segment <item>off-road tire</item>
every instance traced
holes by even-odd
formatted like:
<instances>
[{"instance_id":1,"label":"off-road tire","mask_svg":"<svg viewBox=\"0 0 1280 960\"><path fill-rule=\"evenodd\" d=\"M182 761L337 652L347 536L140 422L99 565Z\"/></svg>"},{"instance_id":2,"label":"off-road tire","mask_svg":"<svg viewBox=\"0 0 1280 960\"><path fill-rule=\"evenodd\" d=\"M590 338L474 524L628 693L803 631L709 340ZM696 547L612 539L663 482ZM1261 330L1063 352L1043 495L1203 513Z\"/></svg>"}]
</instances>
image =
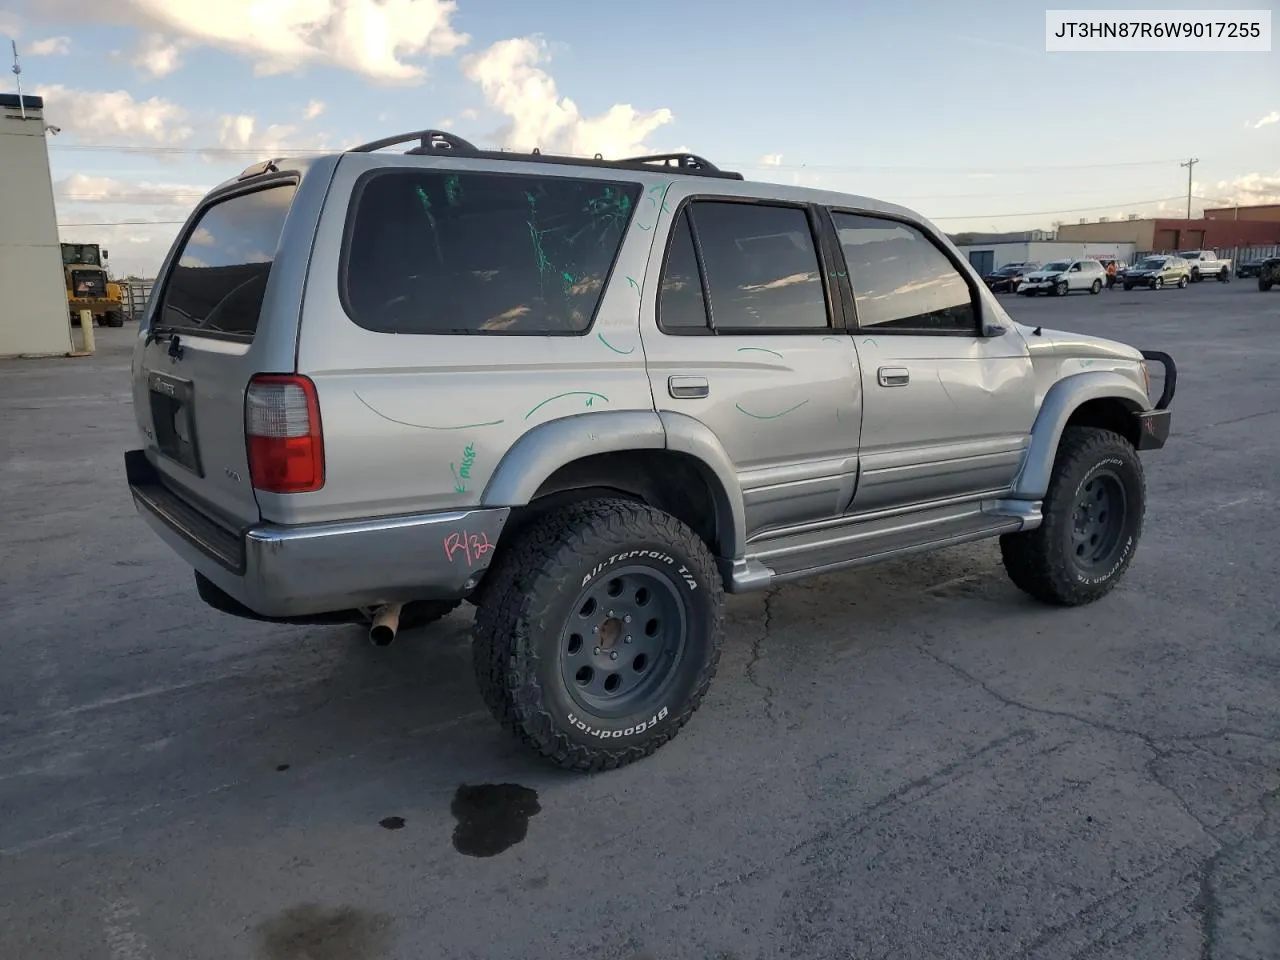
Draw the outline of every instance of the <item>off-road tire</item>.
<instances>
[{"instance_id":1,"label":"off-road tire","mask_svg":"<svg viewBox=\"0 0 1280 960\"><path fill-rule=\"evenodd\" d=\"M723 588L712 555L698 536L680 520L644 504L620 499L596 499L554 510L532 522L498 558L475 618L472 666L480 692L494 717L522 742L560 767L582 772L615 769L648 756L673 738L695 712L716 673L723 639ZM671 579L688 624L681 655L661 688L662 711L645 706L642 714L606 718L583 707L568 690L560 665L562 633L582 590L614 570L649 566Z\"/></svg>"},{"instance_id":2,"label":"off-road tire","mask_svg":"<svg viewBox=\"0 0 1280 960\"><path fill-rule=\"evenodd\" d=\"M102 322L103 326L114 328L122 328L124 325L124 318L122 314L113 311L104 315Z\"/></svg>"},{"instance_id":3,"label":"off-road tire","mask_svg":"<svg viewBox=\"0 0 1280 960\"><path fill-rule=\"evenodd\" d=\"M399 630L408 630L426 626L444 618L461 605L462 600L427 600L411 602L405 605L401 612L399 623Z\"/></svg>"},{"instance_id":4,"label":"off-road tire","mask_svg":"<svg viewBox=\"0 0 1280 960\"><path fill-rule=\"evenodd\" d=\"M1087 427L1068 427L1063 432L1043 507L1043 522L1036 530L1004 535L1000 538L1001 555L1006 572L1017 587L1041 602L1065 606L1076 606L1094 602L1109 593L1121 579L1133 557L1142 533L1145 509L1145 480L1141 462L1133 446L1119 434L1103 429ZM1126 507L1119 542L1120 554L1102 577L1087 576L1075 566L1068 547L1078 495L1091 478L1104 469L1113 472L1125 489Z\"/></svg>"}]
</instances>

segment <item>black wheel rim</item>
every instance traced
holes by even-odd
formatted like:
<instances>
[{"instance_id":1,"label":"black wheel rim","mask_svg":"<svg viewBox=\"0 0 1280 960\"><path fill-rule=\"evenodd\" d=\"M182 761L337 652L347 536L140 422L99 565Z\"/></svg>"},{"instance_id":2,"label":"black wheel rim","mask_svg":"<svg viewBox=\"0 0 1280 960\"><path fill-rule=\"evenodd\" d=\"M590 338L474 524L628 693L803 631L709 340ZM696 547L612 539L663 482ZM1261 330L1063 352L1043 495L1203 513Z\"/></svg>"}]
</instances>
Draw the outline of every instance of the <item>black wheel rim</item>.
<instances>
[{"instance_id":1,"label":"black wheel rim","mask_svg":"<svg viewBox=\"0 0 1280 960\"><path fill-rule=\"evenodd\" d=\"M1127 512L1127 499L1124 487L1117 475L1109 471L1100 471L1092 476L1079 492L1073 510L1073 522L1068 534L1070 555L1076 567L1087 573L1095 573L1112 565L1122 549Z\"/></svg>"},{"instance_id":2,"label":"black wheel rim","mask_svg":"<svg viewBox=\"0 0 1280 960\"><path fill-rule=\"evenodd\" d=\"M602 717L624 717L658 707L683 657L689 626L685 607L675 582L658 569L645 566L620 568L598 578L578 594L560 636L558 652L562 678L569 695L585 710Z\"/></svg>"}]
</instances>

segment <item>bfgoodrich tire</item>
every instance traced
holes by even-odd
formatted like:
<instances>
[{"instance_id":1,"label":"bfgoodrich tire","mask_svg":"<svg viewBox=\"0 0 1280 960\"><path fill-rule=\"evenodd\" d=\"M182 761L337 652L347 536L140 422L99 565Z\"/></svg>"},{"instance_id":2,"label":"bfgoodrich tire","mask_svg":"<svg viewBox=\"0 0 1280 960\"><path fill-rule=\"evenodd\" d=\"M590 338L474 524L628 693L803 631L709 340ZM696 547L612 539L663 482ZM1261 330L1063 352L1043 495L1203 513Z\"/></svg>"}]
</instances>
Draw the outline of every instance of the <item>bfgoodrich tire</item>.
<instances>
[{"instance_id":1,"label":"bfgoodrich tire","mask_svg":"<svg viewBox=\"0 0 1280 960\"><path fill-rule=\"evenodd\" d=\"M1074 607L1096 601L1115 588L1131 561L1142 533L1145 510L1145 481L1142 466L1135 450L1123 437L1109 430L1069 426L1063 433L1044 504L1042 525L1034 530L1000 537L1003 566L1015 585L1040 601Z\"/></svg>"},{"instance_id":2,"label":"bfgoodrich tire","mask_svg":"<svg viewBox=\"0 0 1280 960\"><path fill-rule=\"evenodd\" d=\"M628 500L600 499L556 510L533 522L500 557L476 617L472 660L479 689L494 716L528 746L561 767L586 772L616 768L646 757L673 738L697 708L715 674L723 638L723 591L712 556L697 535L677 519L648 506Z\"/></svg>"}]
</instances>

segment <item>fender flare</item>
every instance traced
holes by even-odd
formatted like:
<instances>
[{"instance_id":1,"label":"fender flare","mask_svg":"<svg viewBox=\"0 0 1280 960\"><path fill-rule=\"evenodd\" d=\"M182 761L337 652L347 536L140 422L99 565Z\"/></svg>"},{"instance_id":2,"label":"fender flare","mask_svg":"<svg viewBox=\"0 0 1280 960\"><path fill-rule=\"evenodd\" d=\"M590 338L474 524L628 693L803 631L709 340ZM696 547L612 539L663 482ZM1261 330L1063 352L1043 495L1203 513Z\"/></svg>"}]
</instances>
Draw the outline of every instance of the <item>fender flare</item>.
<instances>
[{"instance_id":1,"label":"fender flare","mask_svg":"<svg viewBox=\"0 0 1280 960\"><path fill-rule=\"evenodd\" d=\"M516 507L528 504L549 477L568 463L604 453L644 450L669 450L690 456L701 469L715 504L719 551L723 558L736 559L745 548L745 510L736 470L716 435L702 423L681 413L645 411L610 411L579 414L542 423L523 434L500 460L479 498L482 507Z\"/></svg>"},{"instance_id":2,"label":"fender flare","mask_svg":"<svg viewBox=\"0 0 1280 960\"><path fill-rule=\"evenodd\" d=\"M1053 384L1044 397L1031 431L1031 440L1010 495L1014 499L1039 500L1046 495L1063 430L1072 414L1086 402L1099 399L1114 399L1121 403L1133 413L1141 412L1150 406L1149 396L1131 379L1118 371L1090 371L1065 377Z\"/></svg>"}]
</instances>

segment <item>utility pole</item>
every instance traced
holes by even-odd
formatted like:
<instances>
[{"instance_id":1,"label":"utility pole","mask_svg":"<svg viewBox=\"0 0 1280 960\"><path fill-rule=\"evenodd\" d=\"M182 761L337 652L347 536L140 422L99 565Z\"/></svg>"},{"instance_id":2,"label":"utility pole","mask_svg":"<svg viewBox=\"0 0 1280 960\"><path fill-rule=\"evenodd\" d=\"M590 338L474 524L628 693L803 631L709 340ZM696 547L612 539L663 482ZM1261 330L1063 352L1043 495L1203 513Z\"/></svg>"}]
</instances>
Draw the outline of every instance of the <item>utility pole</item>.
<instances>
[{"instance_id":1,"label":"utility pole","mask_svg":"<svg viewBox=\"0 0 1280 960\"><path fill-rule=\"evenodd\" d=\"M26 121L25 106L25 101L22 95L21 78L21 68L19 56L15 41L11 40L13 55L13 61L12 71L15 75L17 86L17 92L19 103L21 118Z\"/></svg>"},{"instance_id":2,"label":"utility pole","mask_svg":"<svg viewBox=\"0 0 1280 960\"><path fill-rule=\"evenodd\" d=\"M1180 163L1180 166L1187 167L1188 171L1187 202L1187 206L1186 219L1191 220L1192 182L1192 170L1195 164L1199 162L1199 158L1190 158L1188 161Z\"/></svg>"}]
</instances>

